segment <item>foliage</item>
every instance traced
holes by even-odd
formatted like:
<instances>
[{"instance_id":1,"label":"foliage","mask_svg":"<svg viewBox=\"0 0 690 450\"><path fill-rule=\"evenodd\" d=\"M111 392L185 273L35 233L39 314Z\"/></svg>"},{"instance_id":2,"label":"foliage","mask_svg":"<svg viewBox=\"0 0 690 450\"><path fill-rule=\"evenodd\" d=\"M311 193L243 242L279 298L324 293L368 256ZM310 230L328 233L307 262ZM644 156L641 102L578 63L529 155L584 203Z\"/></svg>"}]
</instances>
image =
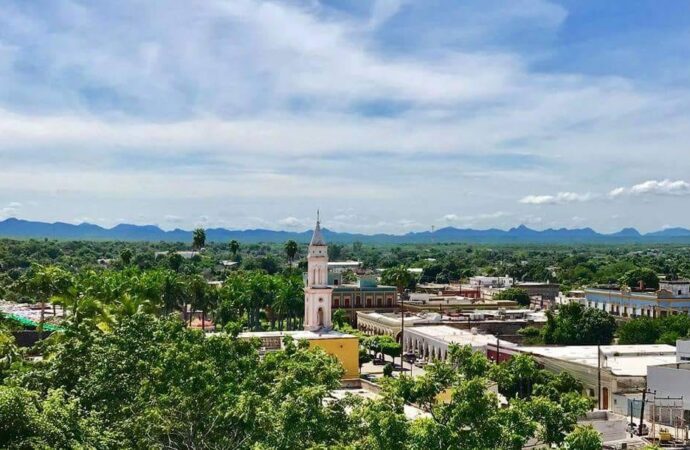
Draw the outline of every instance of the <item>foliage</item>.
<instances>
[{"instance_id":1,"label":"foliage","mask_svg":"<svg viewBox=\"0 0 690 450\"><path fill-rule=\"evenodd\" d=\"M547 311L547 323L542 331L545 344L568 345L602 345L611 343L616 329L616 325L614 317L604 311L597 309L589 309L578 303L569 303L560 307L557 314Z\"/></svg>"},{"instance_id":2,"label":"foliage","mask_svg":"<svg viewBox=\"0 0 690 450\"><path fill-rule=\"evenodd\" d=\"M675 345L677 339L690 335L690 317L684 314L678 314L655 318L641 317L632 319L621 324L618 328L618 342L621 344L666 344Z\"/></svg>"},{"instance_id":3,"label":"foliage","mask_svg":"<svg viewBox=\"0 0 690 450\"><path fill-rule=\"evenodd\" d=\"M659 289L659 279L656 273L653 269L644 267L626 271L620 279L620 283L631 288L639 288L641 282L643 287L651 289Z\"/></svg>"},{"instance_id":4,"label":"foliage","mask_svg":"<svg viewBox=\"0 0 690 450\"><path fill-rule=\"evenodd\" d=\"M521 306L530 306L530 298L526 290L521 288L517 288L511 287L500 292L494 296L495 299L500 300L509 300L517 302Z\"/></svg>"},{"instance_id":5,"label":"foliage","mask_svg":"<svg viewBox=\"0 0 690 450\"><path fill-rule=\"evenodd\" d=\"M395 286L399 293L401 293L406 289L413 288L415 282L414 278L406 266L402 265L385 270L381 275L381 283L384 285Z\"/></svg>"},{"instance_id":6,"label":"foliage","mask_svg":"<svg viewBox=\"0 0 690 450\"><path fill-rule=\"evenodd\" d=\"M193 231L193 242L192 244L193 248L198 250L204 248L205 246L206 238L206 234L205 230L201 228L198 228Z\"/></svg>"},{"instance_id":7,"label":"foliage","mask_svg":"<svg viewBox=\"0 0 690 450\"><path fill-rule=\"evenodd\" d=\"M522 328L517 332L523 339L522 344L527 346L532 345L542 345L544 342L542 329L532 326L528 326L523 328Z\"/></svg>"},{"instance_id":8,"label":"foliage","mask_svg":"<svg viewBox=\"0 0 690 450\"><path fill-rule=\"evenodd\" d=\"M250 448L252 443L261 442L271 448L302 448L336 439L331 421L340 419L341 410L321 405L328 392L338 386L342 368L335 360L319 350L310 350L305 345L288 342L284 351L272 353L260 360L255 344L221 335L206 338L201 332L187 329L177 318L156 319L143 313L123 320L109 333L81 326L71 330L61 339L50 343L45 361L16 376L13 383L23 387L6 393L2 408L19 408L20 413L3 413L2 417L18 417L11 425L23 438L46 435L38 424L46 411L70 413L69 421L62 421L80 445L96 445L81 429L96 420L98 431L126 448L195 447ZM58 391L64 405L60 408L49 408L56 395ZM55 445L64 449L73 445Z\"/></svg>"},{"instance_id":9,"label":"foliage","mask_svg":"<svg viewBox=\"0 0 690 450\"><path fill-rule=\"evenodd\" d=\"M566 437L562 448L565 450L600 450L602 447L602 440L600 434L592 426L577 426L573 432Z\"/></svg>"}]
</instances>

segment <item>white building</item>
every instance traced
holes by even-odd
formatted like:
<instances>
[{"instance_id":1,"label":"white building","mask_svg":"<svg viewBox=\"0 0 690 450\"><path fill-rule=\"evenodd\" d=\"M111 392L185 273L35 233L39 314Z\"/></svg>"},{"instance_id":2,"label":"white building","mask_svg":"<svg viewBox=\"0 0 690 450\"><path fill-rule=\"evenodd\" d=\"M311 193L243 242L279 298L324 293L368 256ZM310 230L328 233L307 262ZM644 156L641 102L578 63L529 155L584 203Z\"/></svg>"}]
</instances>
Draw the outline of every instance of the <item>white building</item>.
<instances>
[{"instance_id":1,"label":"white building","mask_svg":"<svg viewBox=\"0 0 690 450\"><path fill-rule=\"evenodd\" d=\"M676 342L677 354L675 363L649 367L647 377L647 383L649 391L654 393L652 398L656 420L662 423L677 425L677 419L684 417L690 417L690 340L680 340Z\"/></svg>"},{"instance_id":2,"label":"white building","mask_svg":"<svg viewBox=\"0 0 690 450\"><path fill-rule=\"evenodd\" d=\"M328 266L329 270L334 273L339 273L343 272L347 270L351 270L355 271L361 268L362 264L361 262L352 260L345 261L329 261Z\"/></svg>"},{"instance_id":3,"label":"white building","mask_svg":"<svg viewBox=\"0 0 690 450\"><path fill-rule=\"evenodd\" d=\"M308 263L307 284L304 290L305 294L305 306L303 326L305 330L312 331L316 331L320 330L327 331L332 328L331 315L332 296L333 288L328 285L328 250L320 228L320 223L317 216L316 226L309 246L307 259Z\"/></svg>"},{"instance_id":4,"label":"white building","mask_svg":"<svg viewBox=\"0 0 690 450\"><path fill-rule=\"evenodd\" d=\"M416 326L409 328L405 328L403 338L403 352L413 351L419 357L430 361L436 359L445 360L448 354L448 350L451 345L470 346L476 351L480 351L495 359L497 352L505 352L513 353L509 350L517 348L516 344L499 339L492 335L475 333L445 325L438 326Z\"/></svg>"},{"instance_id":5,"label":"white building","mask_svg":"<svg viewBox=\"0 0 690 450\"><path fill-rule=\"evenodd\" d=\"M479 276L471 277L469 280L470 286L475 287L500 288L507 288L512 287L514 283L514 279L506 275L507 276L501 277Z\"/></svg>"},{"instance_id":6,"label":"white building","mask_svg":"<svg viewBox=\"0 0 690 450\"><path fill-rule=\"evenodd\" d=\"M625 394L641 392L645 387L647 372L649 367L672 363L676 361L676 348L669 345L612 345L600 347L601 381L601 409L627 414L628 405L624 404ZM597 346L563 346L561 347L518 347L520 352L530 354L546 369L556 373L566 371L581 382L591 397L597 398L598 374L598 365Z\"/></svg>"}]
</instances>

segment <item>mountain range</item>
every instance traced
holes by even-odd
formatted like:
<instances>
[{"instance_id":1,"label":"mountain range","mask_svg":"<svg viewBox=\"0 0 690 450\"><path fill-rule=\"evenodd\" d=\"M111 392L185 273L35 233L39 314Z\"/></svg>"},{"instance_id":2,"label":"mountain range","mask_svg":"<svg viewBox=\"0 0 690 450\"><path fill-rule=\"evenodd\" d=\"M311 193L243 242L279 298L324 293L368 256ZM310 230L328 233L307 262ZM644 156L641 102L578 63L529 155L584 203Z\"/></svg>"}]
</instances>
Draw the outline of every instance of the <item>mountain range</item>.
<instances>
[{"instance_id":1,"label":"mountain range","mask_svg":"<svg viewBox=\"0 0 690 450\"><path fill-rule=\"evenodd\" d=\"M392 234L378 234L370 235L323 230L325 238L331 242L346 243L358 241L365 243L448 243L455 242L488 243L620 243L650 242L690 243L690 230L683 228L670 228L659 231L643 234L633 228L625 228L615 233L607 234L599 233L590 228L535 230L522 225L508 230L492 229L481 230L446 227L434 231L412 232L400 235ZM25 239L32 238L44 238L66 240L105 240L189 242L192 240L192 231L177 229L166 231L154 225L119 224L111 229L88 223L72 224L61 222L49 223L9 218L0 222L0 237ZM222 228L208 228L206 232L208 241L217 242L225 242L235 239L241 242L255 243L262 242L271 243L282 242L291 239L304 243L311 239L311 229L300 232L262 229L230 230Z\"/></svg>"}]
</instances>

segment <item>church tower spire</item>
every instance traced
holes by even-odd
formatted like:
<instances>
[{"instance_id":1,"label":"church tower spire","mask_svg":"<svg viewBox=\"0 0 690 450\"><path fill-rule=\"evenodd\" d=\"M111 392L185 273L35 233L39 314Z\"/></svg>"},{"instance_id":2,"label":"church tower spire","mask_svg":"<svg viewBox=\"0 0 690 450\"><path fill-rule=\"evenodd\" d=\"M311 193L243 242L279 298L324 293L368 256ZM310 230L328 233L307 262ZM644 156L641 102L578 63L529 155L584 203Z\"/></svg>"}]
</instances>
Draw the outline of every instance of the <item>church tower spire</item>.
<instances>
[{"instance_id":1,"label":"church tower spire","mask_svg":"<svg viewBox=\"0 0 690 450\"><path fill-rule=\"evenodd\" d=\"M317 209L317 220L309 247L308 252L308 265L307 284L305 288L305 307L304 326L305 330L315 331L322 330L328 331L332 327L331 314L332 289L328 284L328 249L320 227L320 215Z\"/></svg>"}]
</instances>

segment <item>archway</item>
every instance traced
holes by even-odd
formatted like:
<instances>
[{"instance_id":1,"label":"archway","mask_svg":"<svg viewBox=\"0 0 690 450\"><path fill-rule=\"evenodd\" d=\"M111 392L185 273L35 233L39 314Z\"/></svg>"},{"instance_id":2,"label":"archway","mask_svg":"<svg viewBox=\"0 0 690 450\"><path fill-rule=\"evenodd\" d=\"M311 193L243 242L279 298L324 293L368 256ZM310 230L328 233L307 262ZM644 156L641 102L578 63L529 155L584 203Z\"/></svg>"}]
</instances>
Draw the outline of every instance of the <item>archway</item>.
<instances>
[{"instance_id":1,"label":"archway","mask_svg":"<svg viewBox=\"0 0 690 450\"><path fill-rule=\"evenodd\" d=\"M324 325L324 320L323 309L321 308L319 308L317 314L317 322L319 327L323 327Z\"/></svg>"}]
</instances>

